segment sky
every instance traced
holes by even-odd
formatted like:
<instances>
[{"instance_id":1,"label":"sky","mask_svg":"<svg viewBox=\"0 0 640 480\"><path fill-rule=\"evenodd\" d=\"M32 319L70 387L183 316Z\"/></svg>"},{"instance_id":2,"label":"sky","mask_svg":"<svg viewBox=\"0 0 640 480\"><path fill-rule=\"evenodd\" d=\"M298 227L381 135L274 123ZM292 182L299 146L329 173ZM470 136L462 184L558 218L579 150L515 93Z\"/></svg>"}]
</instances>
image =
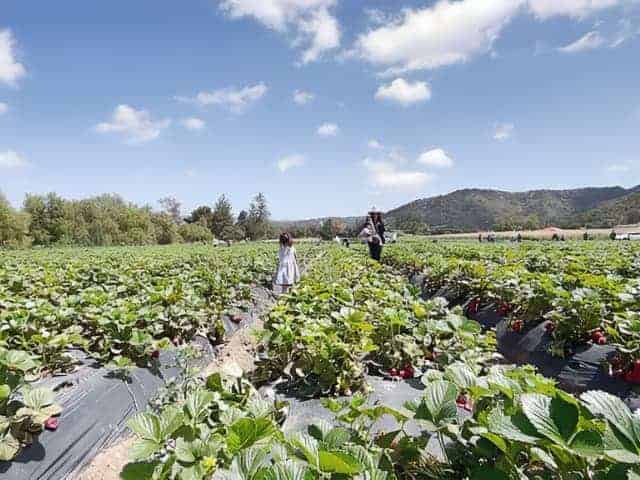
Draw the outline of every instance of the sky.
<instances>
[{"instance_id":1,"label":"sky","mask_svg":"<svg viewBox=\"0 0 640 480\"><path fill-rule=\"evenodd\" d=\"M0 190L17 207L28 193L56 192L66 198L82 198L102 193L117 193L130 201L158 208L157 200L170 194L182 202L185 214L198 205L211 204L224 192L238 210L247 206L254 193L265 192L275 219L359 215L372 206L387 210L411 200L474 187L519 191L528 189L640 184L640 0L161 0L59 1L0 0Z\"/></svg>"}]
</instances>

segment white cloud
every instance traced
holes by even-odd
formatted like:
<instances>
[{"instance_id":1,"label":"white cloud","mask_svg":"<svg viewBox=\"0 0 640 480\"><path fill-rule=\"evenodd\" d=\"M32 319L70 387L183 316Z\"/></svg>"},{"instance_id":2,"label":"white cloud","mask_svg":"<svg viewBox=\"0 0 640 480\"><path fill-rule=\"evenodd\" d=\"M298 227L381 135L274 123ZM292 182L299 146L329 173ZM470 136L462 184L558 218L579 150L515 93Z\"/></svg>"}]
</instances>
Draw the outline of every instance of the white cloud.
<instances>
[{"instance_id":1,"label":"white cloud","mask_svg":"<svg viewBox=\"0 0 640 480\"><path fill-rule=\"evenodd\" d=\"M602 46L606 41L601 35L598 31L591 31L583 36L577 40L563 47L560 47L558 50L564 53L577 53L586 51L596 49Z\"/></svg>"},{"instance_id":2,"label":"white cloud","mask_svg":"<svg viewBox=\"0 0 640 480\"><path fill-rule=\"evenodd\" d=\"M15 51L16 42L11 31L7 29L3 30L0 30L0 83L4 83L11 86L16 86L18 80L26 74L26 70L24 66L16 60Z\"/></svg>"},{"instance_id":3,"label":"white cloud","mask_svg":"<svg viewBox=\"0 0 640 480\"><path fill-rule=\"evenodd\" d=\"M467 61L472 57L490 52L505 25L519 12L525 0L464 0L458 1L440 0L434 5L418 9L404 9L401 16L387 24L359 36L356 42L355 53L365 60L375 65L387 67L390 74L408 71L437 68Z\"/></svg>"},{"instance_id":4,"label":"white cloud","mask_svg":"<svg viewBox=\"0 0 640 480\"><path fill-rule=\"evenodd\" d=\"M340 44L341 33L339 24L336 18L330 13L330 9L337 4L337 0L220 0L220 9L234 19L249 17L253 18L267 27L281 33L288 33L293 32L294 38L293 45L297 47L303 45L302 62L306 63L314 61L321 57L325 52L337 48Z\"/></svg>"},{"instance_id":5,"label":"white cloud","mask_svg":"<svg viewBox=\"0 0 640 480\"><path fill-rule=\"evenodd\" d=\"M252 104L261 99L267 93L268 87L262 82L255 85L245 87L240 89L233 87L228 87L207 92L203 91L197 94L196 97L184 97L180 96L176 97L177 100L188 103L195 103L203 107L211 105L222 106L227 108L235 113L242 113Z\"/></svg>"},{"instance_id":6,"label":"white cloud","mask_svg":"<svg viewBox=\"0 0 640 480\"><path fill-rule=\"evenodd\" d=\"M498 141L505 141L512 137L515 130L515 125L511 123L500 123L495 125L495 128L493 138Z\"/></svg>"},{"instance_id":7,"label":"white cloud","mask_svg":"<svg viewBox=\"0 0 640 480\"><path fill-rule=\"evenodd\" d=\"M142 143L157 139L160 135L162 130L166 129L170 124L170 119L164 119L156 121L152 119L148 111L142 110L138 110L128 105L118 105L114 111L110 122L104 122L97 125L94 129L100 133L121 133L127 138L130 143Z\"/></svg>"},{"instance_id":8,"label":"white cloud","mask_svg":"<svg viewBox=\"0 0 640 480\"><path fill-rule=\"evenodd\" d=\"M384 161L376 161L368 158L363 161L363 166L367 169L371 184L375 187L383 189L411 190L420 188L434 178L433 176L421 171L409 170L401 170L396 163Z\"/></svg>"},{"instance_id":9,"label":"white cloud","mask_svg":"<svg viewBox=\"0 0 640 480\"><path fill-rule=\"evenodd\" d=\"M429 100L431 97L431 89L427 83L418 81L413 83L408 82L402 78L398 78L389 84L380 86L376 93L375 98L379 100L387 100L395 102L405 106Z\"/></svg>"},{"instance_id":10,"label":"white cloud","mask_svg":"<svg viewBox=\"0 0 640 480\"><path fill-rule=\"evenodd\" d=\"M454 163L453 159L441 148L438 148L423 152L419 157L417 161L421 164L429 167L438 168L449 168L453 167Z\"/></svg>"},{"instance_id":11,"label":"white cloud","mask_svg":"<svg viewBox=\"0 0 640 480\"><path fill-rule=\"evenodd\" d=\"M612 37L610 44L611 48L615 48L634 38L640 34L640 29L637 24L631 21L630 19L624 18L619 21L618 26L619 27L616 33Z\"/></svg>"},{"instance_id":12,"label":"white cloud","mask_svg":"<svg viewBox=\"0 0 640 480\"><path fill-rule=\"evenodd\" d=\"M325 123L319 126L317 130L317 134L324 137L337 136L340 130L337 124L333 123Z\"/></svg>"},{"instance_id":13,"label":"white cloud","mask_svg":"<svg viewBox=\"0 0 640 480\"><path fill-rule=\"evenodd\" d=\"M9 108L8 104L6 103L0 102L0 115L6 114L8 112Z\"/></svg>"},{"instance_id":14,"label":"white cloud","mask_svg":"<svg viewBox=\"0 0 640 480\"><path fill-rule=\"evenodd\" d=\"M292 168L299 167L303 166L305 164L306 160L304 156L299 154L293 154L284 157L278 160L277 164L277 168L283 173Z\"/></svg>"},{"instance_id":15,"label":"white cloud","mask_svg":"<svg viewBox=\"0 0 640 480\"><path fill-rule=\"evenodd\" d=\"M0 168L15 169L25 167L29 165L26 159L13 150L8 150L4 152L0 152Z\"/></svg>"},{"instance_id":16,"label":"white cloud","mask_svg":"<svg viewBox=\"0 0 640 480\"><path fill-rule=\"evenodd\" d=\"M630 0L528 0L530 10L540 19L547 19L551 17L562 16L576 18L583 18L602 10L630 3Z\"/></svg>"},{"instance_id":17,"label":"white cloud","mask_svg":"<svg viewBox=\"0 0 640 480\"><path fill-rule=\"evenodd\" d=\"M181 123L183 127L189 130L194 131L198 131L202 130L206 127L206 123L202 119L195 117L190 117L182 120Z\"/></svg>"},{"instance_id":18,"label":"white cloud","mask_svg":"<svg viewBox=\"0 0 640 480\"><path fill-rule=\"evenodd\" d=\"M315 96L315 95L309 92L304 91L300 90L296 90L293 95L293 99L296 104L301 105L305 105L309 103L314 100Z\"/></svg>"},{"instance_id":19,"label":"white cloud","mask_svg":"<svg viewBox=\"0 0 640 480\"><path fill-rule=\"evenodd\" d=\"M368 141L367 146L372 149L376 150L380 150L384 148L384 147L379 141L375 139L372 139Z\"/></svg>"}]
</instances>

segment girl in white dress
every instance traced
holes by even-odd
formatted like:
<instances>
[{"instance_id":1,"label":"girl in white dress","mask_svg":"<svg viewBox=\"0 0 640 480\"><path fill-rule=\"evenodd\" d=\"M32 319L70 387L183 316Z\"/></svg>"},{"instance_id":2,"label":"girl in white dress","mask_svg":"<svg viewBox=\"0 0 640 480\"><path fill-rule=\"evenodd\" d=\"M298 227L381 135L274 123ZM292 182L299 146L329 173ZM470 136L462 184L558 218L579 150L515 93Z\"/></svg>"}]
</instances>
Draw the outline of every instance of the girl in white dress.
<instances>
[{"instance_id":1,"label":"girl in white dress","mask_svg":"<svg viewBox=\"0 0 640 480\"><path fill-rule=\"evenodd\" d=\"M300 273L296 258L295 249L292 236L288 233L284 233L280 235L279 263L276 275L275 284L280 287L282 293L286 293L292 286L300 280Z\"/></svg>"}]
</instances>

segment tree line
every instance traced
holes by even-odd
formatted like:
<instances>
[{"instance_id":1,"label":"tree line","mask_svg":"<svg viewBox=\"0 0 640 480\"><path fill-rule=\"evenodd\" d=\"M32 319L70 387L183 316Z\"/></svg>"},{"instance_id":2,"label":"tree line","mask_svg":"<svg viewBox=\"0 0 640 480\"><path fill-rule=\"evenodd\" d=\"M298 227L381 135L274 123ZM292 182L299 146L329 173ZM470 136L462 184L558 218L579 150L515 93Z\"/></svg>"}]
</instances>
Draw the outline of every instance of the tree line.
<instances>
[{"instance_id":1,"label":"tree line","mask_svg":"<svg viewBox=\"0 0 640 480\"><path fill-rule=\"evenodd\" d=\"M215 239L227 241L258 240L273 236L275 232L270 220L270 212L265 194L260 193L255 196L246 210L241 210L238 215L234 215L233 207L226 195L221 195L212 206L205 205L197 207L188 216L183 216L181 203L171 196L158 200L161 208L158 212L148 205L140 206L126 201L118 195L108 194L80 200L65 199L55 193L42 195L27 194L21 209L14 208L0 192L0 247L15 248L34 246L76 245L81 246L142 245L203 242L211 242Z\"/></svg>"}]
</instances>

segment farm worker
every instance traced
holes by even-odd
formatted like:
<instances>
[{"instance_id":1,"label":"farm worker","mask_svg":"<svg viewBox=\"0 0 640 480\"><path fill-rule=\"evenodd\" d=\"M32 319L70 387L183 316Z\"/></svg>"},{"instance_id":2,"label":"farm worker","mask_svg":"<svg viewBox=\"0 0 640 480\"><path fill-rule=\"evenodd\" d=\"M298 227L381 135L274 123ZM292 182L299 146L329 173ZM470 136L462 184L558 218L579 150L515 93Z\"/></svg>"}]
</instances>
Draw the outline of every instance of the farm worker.
<instances>
[{"instance_id":1,"label":"farm worker","mask_svg":"<svg viewBox=\"0 0 640 480\"><path fill-rule=\"evenodd\" d=\"M282 233L279 238L280 247L279 252L279 263L276 275L275 284L280 287L282 293L286 293L292 286L300 280L300 275L299 268L297 263L293 238L290 233Z\"/></svg>"},{"instance_id":2,"label":"farm worker","mask_svg":"<svg viewBox=\"0 0 640 480\"><path fill-rule=\"evenodd\" d=\"M385 228L382 218L382 214L373 208L369 213L365 224L359 236L365 240L369 248L370 257L376 261L380 261L383 245L385 242L384 236Z\"/></svg>"}]
</instances>

